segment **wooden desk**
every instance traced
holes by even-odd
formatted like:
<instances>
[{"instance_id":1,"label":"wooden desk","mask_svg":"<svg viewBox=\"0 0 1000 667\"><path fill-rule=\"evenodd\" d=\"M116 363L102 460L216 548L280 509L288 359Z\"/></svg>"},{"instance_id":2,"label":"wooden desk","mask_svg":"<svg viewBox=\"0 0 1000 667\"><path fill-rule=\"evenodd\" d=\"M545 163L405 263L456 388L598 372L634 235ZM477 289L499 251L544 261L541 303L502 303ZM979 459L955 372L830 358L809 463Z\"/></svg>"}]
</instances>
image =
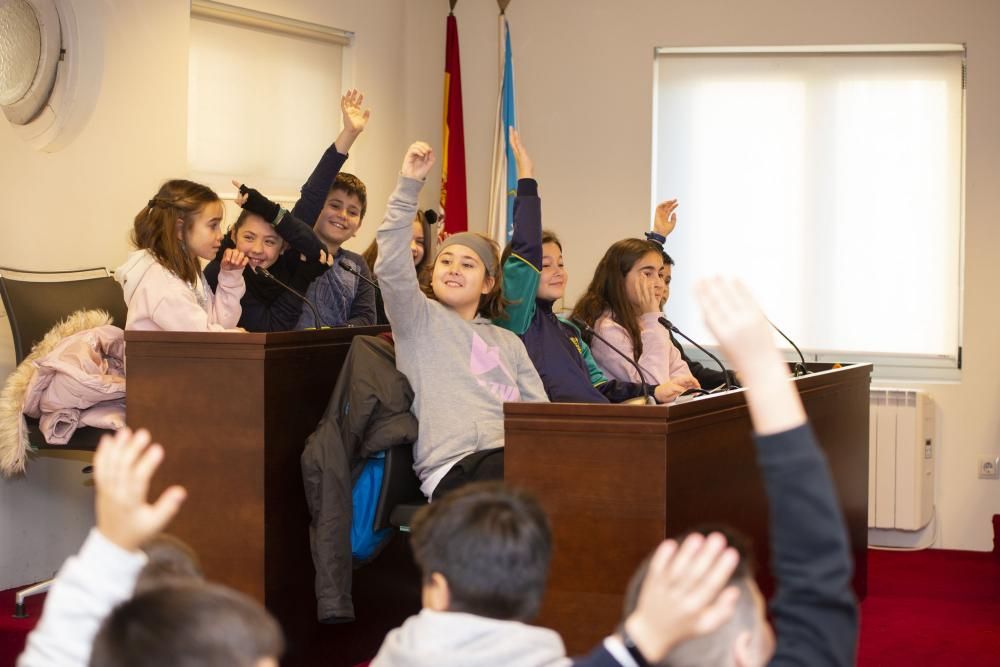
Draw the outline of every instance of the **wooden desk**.
<instances>
[{"instance_id":1,"label":"wooden desk","mask_svg":"<svg viewBox=\"0 0 1000 667\"><path fill-rule=\"evenodd\" d=\"M552 521L554 544L552 566L539 624L560 631L571 655L585 652L613 630L621 615L624 589L635 567L663 539L703 523L725 523L751 536L765 594L771 589L766 498L757 466L743 391L737 391L672 406L636 406L506 403L505 480L535 494ZM855 562L855 589L861 599L866 591L869 391L871 364L862 364L831 371L829 365L811 365L818 372L795 380L815 431L828 458L847 523Z\"/></svg>"},{"instance_id":2,"label":"wooden desk","mask_svg":"<svg viewBox=\"0 0 1000 667\"><path fill-rule=\"evenodd\" d=\"M165 459L155 478L151 494L158 494L167 484L180 483L188 489L188 500L168 530L193 546L200 555L207 577L258 598L282 623L293 655L317 628L312 563L308 538L309 521L299 461L307 436L315 429L324 411L354 335L381 333L387 326L262 334L126 332L128 386L127 419L131 428L147 428L166 449Z\"/></svg>"}]
</instances>

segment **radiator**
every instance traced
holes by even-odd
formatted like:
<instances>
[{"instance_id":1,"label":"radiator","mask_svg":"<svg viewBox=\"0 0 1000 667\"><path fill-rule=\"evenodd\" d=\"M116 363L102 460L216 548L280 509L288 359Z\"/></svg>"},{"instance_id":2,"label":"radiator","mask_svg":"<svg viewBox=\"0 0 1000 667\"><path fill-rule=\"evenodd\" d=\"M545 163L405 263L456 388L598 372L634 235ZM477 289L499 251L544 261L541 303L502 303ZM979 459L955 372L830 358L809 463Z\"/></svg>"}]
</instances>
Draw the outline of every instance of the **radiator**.
<instances>
[{"instance_id":1,"label":"radiator","mask_svg":"<svg viewBox=\"0 0 1000 667\"><path fill-rule=\"evenodd\" d=\"M873 387L870 391L869 491L868 524L870 528L908 530L919 530L928 524L932 517L934 502L934 409L928 396L924 391Z\"/></svg>"}]
</instances>

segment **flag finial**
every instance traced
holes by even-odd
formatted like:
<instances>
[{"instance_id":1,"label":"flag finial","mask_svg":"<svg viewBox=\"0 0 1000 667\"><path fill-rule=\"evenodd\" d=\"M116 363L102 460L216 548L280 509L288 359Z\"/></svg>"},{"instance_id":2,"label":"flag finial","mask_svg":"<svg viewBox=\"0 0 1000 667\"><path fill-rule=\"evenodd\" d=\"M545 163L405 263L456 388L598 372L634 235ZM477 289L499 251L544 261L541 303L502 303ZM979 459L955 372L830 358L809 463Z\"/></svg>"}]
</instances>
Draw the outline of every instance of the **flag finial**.
<instances>
[{"instance_id":1,"label":"flag finial","mask_svg":"<svg viewBox=\"0 0 1000 667\"><path fill-rule=\"evenodd\" d=\"M505 11L511 0L496 0L501 13L505 13Z\"/></svg>"},{"instance_id":2,"label":"flag finial","mask_svg":"<svg viewBox=\"0 0 1000 667\"><path fill-rule=\"evenodd\" d=\"M457 4L458 0L449 0L450 10L452 12L454 12L454 10Z\"/></svg>"}]
</instances>

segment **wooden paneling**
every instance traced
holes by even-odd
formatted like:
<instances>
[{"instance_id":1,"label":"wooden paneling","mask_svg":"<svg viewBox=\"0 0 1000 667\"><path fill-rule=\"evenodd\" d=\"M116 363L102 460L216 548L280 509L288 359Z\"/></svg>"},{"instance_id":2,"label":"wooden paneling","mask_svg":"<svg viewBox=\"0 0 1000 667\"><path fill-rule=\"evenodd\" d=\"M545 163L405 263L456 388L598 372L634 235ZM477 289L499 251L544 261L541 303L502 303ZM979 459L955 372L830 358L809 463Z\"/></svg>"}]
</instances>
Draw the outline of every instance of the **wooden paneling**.
<instances>
[{"instance_id":1,"label":"wooden paneling","mask_svg":"<svg viewBox=\"0 0 1000 667\"><path fill-rule=\"evenodd\" d=\"M762 588L770 592L768 506L757 464L743 390L671 406L622 406L567 404L506 404L505 481L535 494L551 518L554 542L552 566L539 624L559 630L571 654L587 651L614 628L620 618L625 587L635 568L660 540L704 524L726 524L751 537ZM854 588L863 599L866 589L868 437L868 393L871 365L860 365L837 370L821 364L814 374L795 380L806 409L828 459L847 522L856 566Z\"/></svg>"}]
</instances>

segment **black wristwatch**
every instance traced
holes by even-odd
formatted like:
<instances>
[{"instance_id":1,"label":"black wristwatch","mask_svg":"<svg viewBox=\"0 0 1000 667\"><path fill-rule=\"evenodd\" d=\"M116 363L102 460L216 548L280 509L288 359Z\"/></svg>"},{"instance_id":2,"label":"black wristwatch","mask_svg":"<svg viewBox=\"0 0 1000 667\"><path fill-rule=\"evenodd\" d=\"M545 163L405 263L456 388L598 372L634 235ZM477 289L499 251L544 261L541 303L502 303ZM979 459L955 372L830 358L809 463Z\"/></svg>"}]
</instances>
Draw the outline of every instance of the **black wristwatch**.
<instances>
[{"instance_id":1,"label":"black wristwatch","mask_svg":"<svg viewBox=\"0 0 1000 667\"><path fill-rule=\"evenodd\" d=\"M620 632L623 645L638 666L639 667L651 667L651 663L647 660L633 640L628 634L624 627L622 627Z\"/></svg>"}]
</instances>

